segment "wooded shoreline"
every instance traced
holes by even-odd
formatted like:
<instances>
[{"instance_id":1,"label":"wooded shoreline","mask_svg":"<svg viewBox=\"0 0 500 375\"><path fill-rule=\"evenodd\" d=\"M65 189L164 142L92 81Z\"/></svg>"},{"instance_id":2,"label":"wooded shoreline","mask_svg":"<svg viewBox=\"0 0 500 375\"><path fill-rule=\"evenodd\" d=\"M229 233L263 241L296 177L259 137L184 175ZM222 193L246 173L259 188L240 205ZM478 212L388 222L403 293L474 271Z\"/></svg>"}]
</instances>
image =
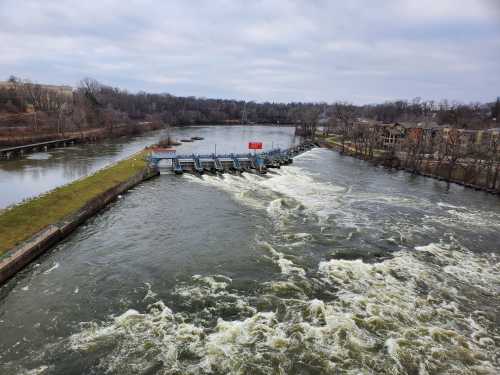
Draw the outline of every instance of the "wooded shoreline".
<instances>
[{"instance_id":1,"label":"wooded shoreline","mask_svg":"<svg viewBox=\"0 0 500 375\"><path fill-rule=\"evenodd\" d=\"M34 143L50 141L63 138L74 138L81 139L82 142L95 141L129 135L139 135L149 131L156 130L163 128L164 126L158 123L148 123L135 126L128 125L124 126L115 126L112 132L104 128L92 128L79 131L70 131L62 133L46 132L36 133L32 132L20 135L0 136L0 147L8 147L21 146Z\"/></svg>"},{"instance_id":2,"label":"wooded shoreline","mask_svg":"<svg viewBox=\"0 0 500 375\"><path fill-rule=\"evenodd\" d=\"M427 161L423 163L412 164L411 168L405 165L404 161L395 155L388 156L382 152L374 152L373 156L369 159L356 152L355 148L350 147L337 142L332 139L322 137L317 142L320 146L338 151L342 154L370 162L374 165L380 165L387 168L401 170L414 174L460 185L466 187L496 195L500 195L500 184L495 188L491 188L488 184L487 176L482 175L471 177L469 171L470 167L466 165L455 164L451 174L449 167L445 162L438 165L436 161ZM475 179L475 184L471 181Z\"/></svg>"}]
</instances>

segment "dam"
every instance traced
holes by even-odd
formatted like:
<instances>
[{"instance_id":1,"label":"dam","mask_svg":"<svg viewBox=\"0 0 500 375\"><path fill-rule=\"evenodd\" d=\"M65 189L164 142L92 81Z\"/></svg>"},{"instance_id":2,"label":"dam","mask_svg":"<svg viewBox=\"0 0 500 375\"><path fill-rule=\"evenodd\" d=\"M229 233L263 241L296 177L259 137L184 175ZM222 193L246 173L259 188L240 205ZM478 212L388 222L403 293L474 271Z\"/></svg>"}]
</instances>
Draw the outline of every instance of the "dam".
<instances>
[{"instance_id":1,"label":"dam","mask_svg":"<svg viewBox=\"0 0 500 375\"><path fill-rule=\"evenodd\" d=\"M265 174L269 168L279 168L283 165L287 165L293 162L292 158L314 147L314 143L306 142L286 149L274 149L266 152L241 154L220 154L202 155L198 154L186 155L176 155L175 149L169 148L153 148L149 157L150 165L156 168L160 168L160 162L166 161L166 168L171 170L176 174L183 174L184 172L197 174L210 173L234 173L251 172L261 174Z\"/></svg>"},{"instance_id":2,"label":"dam","mask_svg":"<svg viewBox=\"0 0 500 375\"><path fill-rule=\"evenodd\" d=\"M421 366L429 374L496 374L500 368L498 355L499 251L500 208L497 197L433 179L378 167L327 149L315 148L293 157L293 164L269 170L267 174L234 172L227 163L228 173L191 173L186 166L183 175L164 174L135 186L0 287L0 373L7 375L30 374L146 374L177 373L189 375L242 373L251 374L415 374ZM296 145L292 128L215 126L173 130L175 138L189 138L196 133L206 139L177 147L178 158L208 155L215 143L220 155L248 155L246 139L257 139L285 150ZM52 158L2 161L4 168L17 167L16 174L0 174L7 182L2 193L21 188L11 182L17 174L32 185L37 183L35 166L77 172L79 163L91 167L156 142L159 135L131 140L127 147L106 140L93 150L79 146L48 150ZM160 161L160 169L170 160Z\"/></svg>"}]
</instances>

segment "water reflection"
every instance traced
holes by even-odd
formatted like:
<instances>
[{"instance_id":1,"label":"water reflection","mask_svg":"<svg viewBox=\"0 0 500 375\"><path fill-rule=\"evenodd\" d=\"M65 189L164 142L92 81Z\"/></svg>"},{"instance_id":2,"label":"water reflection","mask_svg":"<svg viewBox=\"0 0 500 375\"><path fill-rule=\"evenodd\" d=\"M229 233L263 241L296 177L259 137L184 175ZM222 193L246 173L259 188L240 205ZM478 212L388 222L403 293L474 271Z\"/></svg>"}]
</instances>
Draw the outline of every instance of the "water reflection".
<instances>
[{"instance_id":1,"label":"water reflection","mask_svg":"<svg viewBox=\"0 0 500 375\"><path fill-rule=\"evenodd\" d=\"M37 195L87 175L103 167L126 157L157 141L159 137L165 134L167 130L161 130L134 137L123 137L92 144L80 145L50 150L45 152L28 155L24 158L18 160L0 161L0 209ZM171 129L170 134L177 139L189 138L193 136L201 136L204 140L183 144L177 147L179 153L186 154L197 153L230 152L239 153L247 151L247 142L252 141L263 141L265 150L273 147L287 147L297 141L293 135L295 129L288 127L238 126L206 126Z\"/></svg>"}]
</instances>

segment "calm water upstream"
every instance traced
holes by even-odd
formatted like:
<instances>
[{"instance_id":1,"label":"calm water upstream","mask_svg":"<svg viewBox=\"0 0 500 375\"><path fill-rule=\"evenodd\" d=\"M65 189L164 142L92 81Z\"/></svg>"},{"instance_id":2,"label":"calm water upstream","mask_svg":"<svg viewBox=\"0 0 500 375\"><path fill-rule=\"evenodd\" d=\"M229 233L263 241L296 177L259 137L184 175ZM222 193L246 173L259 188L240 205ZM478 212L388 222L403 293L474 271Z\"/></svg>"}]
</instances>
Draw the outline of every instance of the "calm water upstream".
<instances>
[{"instance_id":1,"label":"calm water upstream","mask_svg":"<svg viewBox=\"0 0 500 375\"><path fill-rule=\"evenodd\" d=\"M500 370L500 199L492 196L401 172L388 171L325 149L314 149L296 158L294 164L263 176L249 174L199 177L162 175L133 189L0 289L0 374L498 374ZM270 140L284 144L294 141L290 129L202 128L191 134L205 136L208 142L181 147L204 147L217 142L219 151L237 151L249 140Z\"/></svg>"},{"instance_id":2,"label":"calm water upstream","mask_svg":"<svg viewBox=\"0 0 500 375\"><path fill-rule=\"evenodd\" d=\"M158 141L161 135L168 132L162 130L135 137L122 137L93 144L84 144L71 147L54 149L29 155L25 158L16 160L0 161L0 209L45 192L89 174L107 165L122 159ZM247 142L255 139L263 141L268 149L279 146L285 148L289 146L290 142L294 142L293 135L293 128L274 128L258 126L244 127L213 126L211 127L191 127L171 129L170 133L172 137L179 140L193 136L202 136L204 140L191 143L185 143L177 147L178 152L183 154L196 153L213 153L216 147L218 152L247 152Z\"/></svg>"}]
</instances>

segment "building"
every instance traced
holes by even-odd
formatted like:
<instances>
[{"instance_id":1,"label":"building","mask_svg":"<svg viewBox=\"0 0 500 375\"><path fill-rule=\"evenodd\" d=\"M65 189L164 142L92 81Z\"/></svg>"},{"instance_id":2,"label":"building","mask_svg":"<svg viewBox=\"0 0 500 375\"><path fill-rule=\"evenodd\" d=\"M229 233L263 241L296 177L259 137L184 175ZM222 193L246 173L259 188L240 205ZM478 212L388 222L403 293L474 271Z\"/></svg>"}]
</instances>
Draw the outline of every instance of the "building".
<instances>
[{"instance_id":1,"label":"building","mask_svg":"<svg viewBox=\"0 0 500 375\"><path fill-rule=\"evenodd\" d=\"M380 133L381 138L381 142L384 149L394 149L404 139L406 134L406 130L401 124L397 123L386 124L382 123L377 125L382 129Z\"/></svg>"}]
</instances>

